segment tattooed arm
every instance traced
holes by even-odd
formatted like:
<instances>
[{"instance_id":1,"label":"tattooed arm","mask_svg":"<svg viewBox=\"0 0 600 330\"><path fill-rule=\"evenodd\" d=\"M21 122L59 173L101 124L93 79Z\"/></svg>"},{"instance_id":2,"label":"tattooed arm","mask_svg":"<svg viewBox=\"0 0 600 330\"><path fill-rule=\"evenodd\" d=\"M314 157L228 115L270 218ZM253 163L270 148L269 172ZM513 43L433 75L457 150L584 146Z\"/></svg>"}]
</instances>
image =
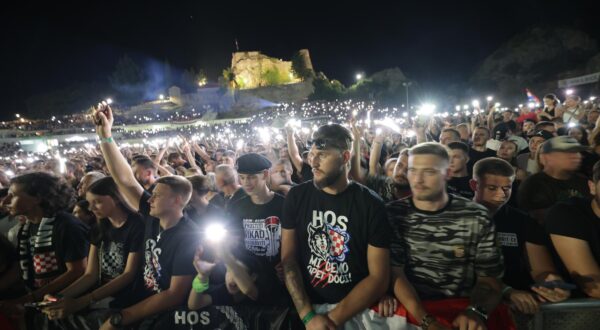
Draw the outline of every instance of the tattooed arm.
<instances>
[{"instance_id":1,"label":"tattooed arm","mask_svg":"<svg viewBox=\"0 0 600 330\"><path fill-rule=\"evenodd\" d=\"M291 229L282 229L282 249L281 254L286 286L297 310L301 320L308 314L314 312L307 293L305 292L301 271L296 259L296 241L295 230ZM315 315L306 325L307 329L320 329L324 328L331 329L336 329L335 325L326 315Z\"/></svg>"}]
</instances>

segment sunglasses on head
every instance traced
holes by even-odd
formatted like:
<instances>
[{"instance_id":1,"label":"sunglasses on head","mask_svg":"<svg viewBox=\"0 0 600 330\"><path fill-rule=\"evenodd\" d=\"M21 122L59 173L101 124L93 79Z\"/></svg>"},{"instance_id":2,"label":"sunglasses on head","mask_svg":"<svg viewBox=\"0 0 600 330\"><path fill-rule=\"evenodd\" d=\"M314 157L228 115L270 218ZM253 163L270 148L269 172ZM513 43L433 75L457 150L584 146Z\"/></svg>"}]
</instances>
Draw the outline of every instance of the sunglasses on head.
<instances>
[{"instance_id":1,"label":"sunglasses on head","mask_svg":"<svg viewBox=\"0 0 600 330\"><path fill-rule=\"evenodd\" d=\"M316 139L307 141L308 148L312 148L312 146L316 146L314 147L319 150L323 150L329 148L333 148L340 149L341 147L333 140L325 138L318 138Z\"/></svg>"}]
</instances>

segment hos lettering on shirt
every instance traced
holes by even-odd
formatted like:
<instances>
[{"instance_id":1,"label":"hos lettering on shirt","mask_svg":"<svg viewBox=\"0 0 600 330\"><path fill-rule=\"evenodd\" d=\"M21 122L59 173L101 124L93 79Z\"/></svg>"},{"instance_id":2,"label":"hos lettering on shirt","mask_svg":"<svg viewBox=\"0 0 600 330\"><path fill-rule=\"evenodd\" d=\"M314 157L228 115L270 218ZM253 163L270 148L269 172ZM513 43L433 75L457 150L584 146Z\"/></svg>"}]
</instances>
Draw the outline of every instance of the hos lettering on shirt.
<instances>
[{"instance_id":1,"label":"hos lettering on shirt","mask_svg":"<svg viewBox=\"0 0 600 330\"><path fill-rule=\"evenodd\" d=\"M281 240L281 220L284 201L284 197L276 193L270 202L262 205L254 204L250 197L246 197L232 204L231 204L229 216L237 228L237 232L243 237L244 246L248 251L274 265L280 262Z\"/></svg>"},{"instance_id":2,"label":"hos lettering on shirt","mask_svg":"<svg viewBox=\"0 0 600 330\"><path fill-rule=\"evenodd\" d=\"M143 286L147 293L157 293L166 290L170 287L171 276L195 275L196 273L193 264L193 259L195 250L199 243L200 235L196 226L191 221L186 218L181 218L175 226L161 232L160 221L156 218L149 216L149 212L143 212L141 206L140 209L145 218L144 257ZM140 201L140 206L150 198L150 193L144 192Z\"/></svg>"},{"instance_id":3,"label":"hos lettering on shirt","mask_svg":"<svg viewBox=\"0 0 600 330\"><path fill-rule=\"evenodd\" d=\"M368 245L380 248L389 248L389 237L390 229L383 202L375 193L366 187L352 181L345 191L337 195L331 195L315 188L313 182L309 181L291 189L285 200L282 227L286 229L294 229L297 238L299 263L307 291L313 303L336 303L342 300L353 288L358 283L368 275L367 256Z\"/></svg>"}]
</instances>

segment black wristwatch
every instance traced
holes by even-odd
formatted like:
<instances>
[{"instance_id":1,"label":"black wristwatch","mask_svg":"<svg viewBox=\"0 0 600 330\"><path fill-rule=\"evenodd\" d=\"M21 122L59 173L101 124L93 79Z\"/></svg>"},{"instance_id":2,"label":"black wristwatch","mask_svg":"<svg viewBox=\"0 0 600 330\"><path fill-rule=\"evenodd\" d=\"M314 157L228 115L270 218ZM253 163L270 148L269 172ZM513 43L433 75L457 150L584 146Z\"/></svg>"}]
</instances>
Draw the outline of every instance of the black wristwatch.
<instances>
[{"instance_id":1,"label":"black wristwatch","mask_svg":"<svg viewBox=\"0 0 600 330\"><path fill-rule=\"evenodd\" d=\"M109 319L109 321L110 325L116 328L122 328L122 316L123 318L121 311L117 311L113 313L112 313Z\"/></svg>"},{"instance_id":2,"label":"black wristwatch","mask_svg":"<svg viewBox=\"0 0 600 330\"><path fill-rule=\"evenodd\" d=\"M421 321L420 327L424 330L427 330L432 323L436 322L436 318L433 316L429 314L425 314L427 315L424 315Z\"/></svg>"}]
</instances>

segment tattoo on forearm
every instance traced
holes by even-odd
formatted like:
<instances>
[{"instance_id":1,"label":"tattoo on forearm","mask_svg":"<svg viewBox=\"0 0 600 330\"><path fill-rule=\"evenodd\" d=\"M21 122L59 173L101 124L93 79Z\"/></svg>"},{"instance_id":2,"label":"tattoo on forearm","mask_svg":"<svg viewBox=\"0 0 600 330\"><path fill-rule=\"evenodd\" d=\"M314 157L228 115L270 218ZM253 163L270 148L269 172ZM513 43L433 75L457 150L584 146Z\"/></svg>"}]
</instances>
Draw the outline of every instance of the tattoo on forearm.
<instances>
[{"instance_id":1,"label":"tattoo on forearm","mask_svg":"<svg viewBox=\"0 0 600 330\"><path fill-rule=\"evenodd\" d=\"M300 312L305 306L310 304L308 297L305 291L301 274L298 264L294 261L288 261L283 264L285 279L286 286L297 310Z\"/></svg>"}]
</instances>

